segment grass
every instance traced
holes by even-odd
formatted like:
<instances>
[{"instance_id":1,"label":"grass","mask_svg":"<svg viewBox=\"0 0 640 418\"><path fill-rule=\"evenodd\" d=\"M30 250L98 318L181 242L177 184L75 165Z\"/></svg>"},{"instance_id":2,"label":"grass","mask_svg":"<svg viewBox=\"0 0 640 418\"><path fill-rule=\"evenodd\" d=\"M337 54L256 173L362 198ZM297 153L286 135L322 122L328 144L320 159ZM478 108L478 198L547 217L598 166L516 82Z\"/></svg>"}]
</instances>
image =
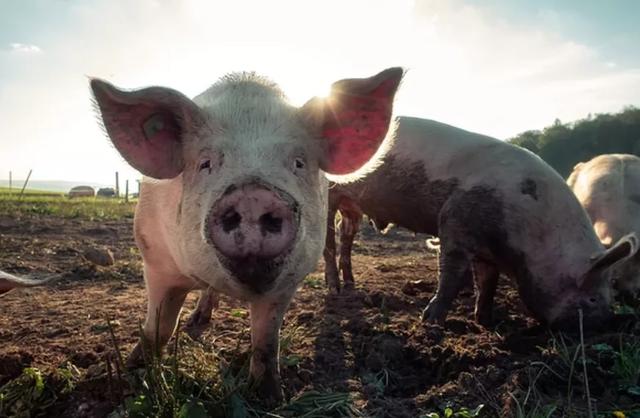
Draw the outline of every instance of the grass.
<instances>
[{"instance_id":1,"label":"grass","mask_svg":"<svg viewBox=\"0 0 640 418\"><path fill-rule=\"evenodd\" d=\"M135 201L125 202L121 199L103 198L99 197L77 198L70 199L61 193L54 193L41 191L29 190L20 198L19 191L10 194L8 188L0 188L0 216L6 216L16 218L35 215L57 217L71 219L106 220L113 220L125 218L132 218L135 206Z\"/></svg>"},{"instance_id":2,"label":"grass","mask_svg":"<svg viewBox=\"0 0 640 418\"><path fill-rule=\"evenodd\" d=\"M475 409L470 409L466 407L462 407L456 410L450 407L446 407L442 412L432 412L425 415L421 416L421 418L472 418L479 417L484 408L484 404L479 404Z\"/></svg>"},{"instance_id":3,"label":"grass","mask_svg":"<svg viewBox=\"0 0 640 418\"><path fill-rule=\"evenodd\" d=\"M93 384L113 402L113 411L109 414L110 418L135 418L152 417L185 418L216 417L255 418L260 417L283 418L358 417L363 416L354 405L350 394L342 392L322 391L310 389L302 392L284 403L273 408L267 408L255 397L248 379L249 353L240 350L240 337L235 348L214 350L209 346L178 335L172 341L169 355L162 358L155 353L146 352L144 368L126 372L124 364L125 354L121 351L111 321L104 325L110 332L112 351L106 358L99 376L82 375L71 363L45 376L37 368L26 368L22 375L0 388L0 416L50 416L61 411L56 410L74 389ZM298 338L300 330L294 330L282 336L281 344L285 359L290 346ZM282 364L282 368L291 367L285 360Z\"/></svg>"},{"instance_id":4,"label":"grass","mask_svg":"<svg viewBox=\"0 0 640 418\"><path fill-rule=\"evenodd\" d=\"M24 189L24 196L48 196L57 197L64 196L64 193L60 192L56 192L43 190L31 189ZM0 187L0 194L5 194L10 195L19 196L21 191L21 187L16 188L16 187L11 188L5 187Z\"/></svg>"},{"instance_id":5,"label":"grass","mask_svg":"<svg viewBox=\"0 0 640 418\"><path fill-rule=\"evenodd\" d=\"M606 343L585 344L582 333L578 342L561 333L551 335L551 339L546 347L541 347L543 357L543 361L533 361L526 370L529 375L529 384L515 393L509 392L512 402L511 415L516 418L533 418L562 417L574 418L591 416L599 418L610 417L640 417L640 409L625 410L614 404L601 404L599 411L592 410L594 404L589 389L593 381L597 384L600 397L607 393L610 400L620 400L626 396L627 400L640 398L640 344L637 340L623 341L622 335L617 349ZM558 387L563 385L567 388L564 394L546 390L545 387Z\"/></svg>"},{"instance_id":6,"label":"grass","mask_svg":"<svg viewBox=\"0 0 640 418\"><path fill-rule=\"evenodd\" d=\"M59 400L73 391L79 379L80 372L73 364L69 363L44 377L39 369L31 367L24 369L22 375L0 387L0 416L43 416Z\"/></svg>"}]
</instances>

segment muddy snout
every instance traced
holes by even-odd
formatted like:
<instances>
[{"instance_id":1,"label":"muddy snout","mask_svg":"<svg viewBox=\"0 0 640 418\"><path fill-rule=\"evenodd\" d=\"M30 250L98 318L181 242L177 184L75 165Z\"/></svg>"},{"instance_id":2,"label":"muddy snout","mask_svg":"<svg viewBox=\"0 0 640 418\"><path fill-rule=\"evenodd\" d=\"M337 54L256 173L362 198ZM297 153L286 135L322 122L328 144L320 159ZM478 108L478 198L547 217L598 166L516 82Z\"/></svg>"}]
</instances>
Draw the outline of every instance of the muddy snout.
<instances>
[{"instance_id":1,"label":"muddy snout","mask_svg":"<svg viewBox=\"0 0 640 418\"><path fill-rule=\"evenodd\" d=\"M282 191L276 191L262 185L248 184L240 187L231 186L214 205L210 213L208 222L210 238L225 266L237 279L259 292L266 290L279 274L281 265L293 244L297 233L299 219L297 206L292 198Z\"/></svg>"}]
</instances>

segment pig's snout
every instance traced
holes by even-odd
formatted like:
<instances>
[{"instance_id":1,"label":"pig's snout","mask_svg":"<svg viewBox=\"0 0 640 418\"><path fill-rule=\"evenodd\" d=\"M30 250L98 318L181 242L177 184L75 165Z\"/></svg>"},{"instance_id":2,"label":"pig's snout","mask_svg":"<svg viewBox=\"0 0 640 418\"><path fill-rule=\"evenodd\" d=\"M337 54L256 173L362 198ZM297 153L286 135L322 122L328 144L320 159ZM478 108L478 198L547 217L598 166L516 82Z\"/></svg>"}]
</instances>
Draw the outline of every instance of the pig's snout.
<instances>
[{"instance_id":1,"label":"pig's snout","mask_svg":"<svg viewBox=\"0 0 640 418\"><path fill-rule=\"evenodd\" d=\"M223 264L236 278L258 291L263 290L276 278L280 271L279 266L290 249L295 239L298 226L298 210L293 200L283 192L278 193L261 185L251 184L237 188L233 188L214 204L209 217L209 232L211 241L222 257Z\"/></svg>"}]
</instances>

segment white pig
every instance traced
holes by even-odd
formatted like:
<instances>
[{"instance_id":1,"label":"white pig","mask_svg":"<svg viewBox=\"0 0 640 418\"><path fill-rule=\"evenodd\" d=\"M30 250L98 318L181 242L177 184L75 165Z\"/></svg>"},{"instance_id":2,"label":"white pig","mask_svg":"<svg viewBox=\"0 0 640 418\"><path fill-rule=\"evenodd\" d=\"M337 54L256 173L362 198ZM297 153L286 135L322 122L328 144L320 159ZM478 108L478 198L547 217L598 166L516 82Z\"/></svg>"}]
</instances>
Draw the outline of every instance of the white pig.
<instances>
[{"instance_id":1,"label":"white pig","mask_svg":"<svg viewBox=\"0 0 640 418\"><path fill-rule=\"evenodd\" d=\"M424 312L424 319L443 323L460 289L474 278L477 290L475 318L482 324L491 324L494 297L500 271L514 280L525 305L533 317L554 327L575 328L579 308L583 311L585 325L599 326L609 317L611 301L610 282L615 266L630 262L639 249L636 234L618 235L608 250L601 244L583 208L562 178L550 166L529 151L496 139L430 120L400 116L393 145L375 170L354 182L334 185L330 191L330 222L325 258L327 284L335 290L340 289L334 233L334 216L337 209L342 211L340 266L347 286L353 286L350 257L351 247L361 214L365 213L381 227L392 223L415 232L437 235L440 239L440 273L437 291Z\"/></svg>"},{"instance_id":2,"label":"white pig","mask_svg":"<svg viewBox=\"0 0 640 418\"><path fill-rule=\"evenodd\" d=\"M248 301L250 308L252 353L249 373L266 402L282 399L278 365L279 332L283 317L293 295L303 278L314 269L323 249L326 231L327 187L326 173L341 175L367 170L384 151L383 143L390 125L394 95L404 74L400 68L390 68L370 78L342 80L334 83L328 98L314 98L299 108L292 106L276 84L252 73L236 73L226 76L193 100L172 89L153 87L132 91L121 90L104 81L93 79L91 85L106 131L118 151L131 165L147 177L143 182L134 222L135 238L143 257L148 306L144 329L145 339L163 347L172 335L185 297L190 290L205 288ZM139 343L129 360L139 358L142 350Z\"/></svg>"},{"instance_id":3,"label":"white pig","mask_svg":"<svg viewBox=\"0 0 640 418\"><path fill-rule=\"evenodd\" d=\"M640 234L640 158L634 155L622 154L607 154L595 157L587 162L577 164L567 181L579 200L585 208L603 245L608 248L629 232ZM616 268L613 274L615 287L625 297L634 297L640 287L640 264L636 258L631 262L623 263Z\"/></svg>"}]
</instances>

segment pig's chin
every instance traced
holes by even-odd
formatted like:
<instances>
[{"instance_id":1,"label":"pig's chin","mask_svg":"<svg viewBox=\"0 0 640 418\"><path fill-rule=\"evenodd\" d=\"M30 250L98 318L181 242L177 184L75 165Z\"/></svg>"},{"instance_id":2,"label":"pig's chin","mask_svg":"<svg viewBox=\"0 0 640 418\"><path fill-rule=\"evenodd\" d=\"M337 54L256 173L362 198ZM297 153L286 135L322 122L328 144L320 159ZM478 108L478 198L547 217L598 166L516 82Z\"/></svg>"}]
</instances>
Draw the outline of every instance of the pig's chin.
<instances>
[{"instance_id":1,"label":"pig's chin","mask_svg":"<svg viewBox=\"0 0 640 418\"><path fill-rule=\"evenodd\" d=\"M282 272L288 253L273 258L264 258L254 255L250 255L246 257L230 259L218 253L218 258L220 262L232 278L256 294L262 294L267 292L273 288L276 280Z\"/></svg>"}]
</instances>

